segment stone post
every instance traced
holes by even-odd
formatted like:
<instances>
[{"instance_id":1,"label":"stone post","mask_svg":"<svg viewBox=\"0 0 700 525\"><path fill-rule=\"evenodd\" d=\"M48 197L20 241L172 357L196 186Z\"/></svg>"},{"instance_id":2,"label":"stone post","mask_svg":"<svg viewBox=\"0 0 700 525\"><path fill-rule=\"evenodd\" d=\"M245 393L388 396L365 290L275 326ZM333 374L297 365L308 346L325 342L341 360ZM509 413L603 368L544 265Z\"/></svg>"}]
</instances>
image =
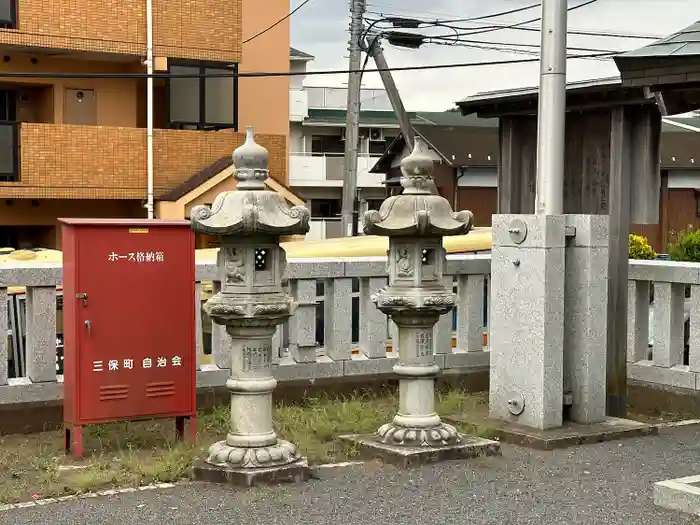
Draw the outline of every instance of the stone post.
<instances>
[{"instance_id":1,"label":"stone post","mask_svg":"<svg viewBox=\"0 0 700 525\"><path fill-rule=\"evenodd\" d=\"M433 328L441 316L450 312L456 306L456 295L444 285L443 274L446 253L442 243L443 236L465 234L471 229L473 216L469 211L454 213L446 199L436 194L432 173L433 161L421 152L423 146L417 137L413 151L401 164L403 194L391 197L382 204L381 209L368 211L364 217L364 232L369 235L389 236L388 269L390 285L371 297L378 309L390 316L398 328L399 358L393 370L400 378L398 413L392 421L380 427L374 436L348 436L344 438L358 443L364 452L406 466L414 463L500 453L498 443L486 440L473 439L460 435L453 426L443 423L435 409L435 380L440 371L435 359Z\"/></svg>"},{"instance_id":2,"label":"stone post","mask_svg":"<svg viewBox=\"0 0 700 525\"><path fill-rule=\"evenodd\" d=\"M277 383L272 374L272 340L277 327L291 315L297 306L292 297L283 291L282 280L286 262L285 253L279 244L281 235L305 234L308 230L309 212L304 206L290 207L280 194L265 189L264 182L268 175L268 151L255 142L252 129L248 127L245 143L233 152L234 177L237 182L236 190L219 193L211 206L196 206L191 213L192 230L218 236L221 244L218 268L221 290L203 306L214 323L224 326L231 339L231 376L225 385L231 393L231 422L226 439L212 445L205 460L198 463L193 470L195 478L200 480L228 482L249 486L258 481L280 481L308 479L308 466L306 460L300 456L294 444L278 439L272 425L272 395Z\"/></svg>"}]
</instances>

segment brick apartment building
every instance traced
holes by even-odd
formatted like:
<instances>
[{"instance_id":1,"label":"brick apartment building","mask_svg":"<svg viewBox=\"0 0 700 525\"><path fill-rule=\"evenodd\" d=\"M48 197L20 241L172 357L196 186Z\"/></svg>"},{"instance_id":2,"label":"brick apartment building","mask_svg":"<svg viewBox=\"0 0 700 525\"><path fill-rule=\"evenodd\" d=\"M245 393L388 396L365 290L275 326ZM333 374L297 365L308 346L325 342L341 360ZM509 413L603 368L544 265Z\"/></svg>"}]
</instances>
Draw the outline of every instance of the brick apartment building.
<instances>
[{"instance_id":1,"label":"brick apartment building","mask_svg":"<svg viewBox=\"0 0 700 525\"><path fill-rule=\"evenodd\" d=\"M147 188L146 78L24 78L5 76L1 73L145 73L147 27L146 0L94 2L87 0L0 0L0 248L61 247L57 217L146 217ZM241 143L243 127L254 125L259 141L270 150L272 174L283 186L286 182L287 142L289 116L289 78L257 78L155 79L154 84L154 106L153 165L156 212L186 216L191 206L205 201L218 191L209 179L205 192L193 186L202 170L213 169ZM253 0L191 0L180 2L152 0L155 72L289 71L289 24L283 23L247 44L241 42L287 15L289 7L287 0L268 0L264 10ZM180 206L158 200L177 192ZM230 184L221 177L214 182Z\"/></svg>"}]
</instances>

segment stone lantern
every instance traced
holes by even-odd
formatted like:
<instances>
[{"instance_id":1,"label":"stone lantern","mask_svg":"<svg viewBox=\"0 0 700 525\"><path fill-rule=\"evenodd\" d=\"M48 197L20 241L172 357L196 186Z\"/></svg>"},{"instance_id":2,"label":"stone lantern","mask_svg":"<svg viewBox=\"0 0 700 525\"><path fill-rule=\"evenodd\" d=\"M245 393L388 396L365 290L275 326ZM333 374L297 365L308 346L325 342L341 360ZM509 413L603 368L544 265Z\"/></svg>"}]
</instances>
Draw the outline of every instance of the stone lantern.
<instances>
[{"instance_id":1,"label":"stone lantern","mask_svg":"<svg viewBox=\"0 0 700 525\"><path fill-rule=\"evenodd\" d=\"M389 236L388 267L390 285L371 297L378 309L390 316L398 328L399 359L393 369L400 379L398 412L393 421L384 425L372 437L350 436L346 438L360 444L364 451L391 461L407 464L415 460L432 461L499 452L498 444L487 440L476 440L460 435L453 426L443 423L435 409L435 380L441 368L435 363L433 330L441 315L449 313L456 306L456 297L451 287L445 288L443 277L446 253L442 241L444 236L466 234L472 228L473 214L468 211L454 212L446 199L437 194L432 176L433 160L422 152L424 147L417 136L412 153L401 162L403 194L388 198L378 211L370 210L364 216L364 230L367 235Z\"/></svg>"},{"instance_id":2,"label":"stone lantern","mask_svg":"<svg viewBox=\"0 0 700 525\"><path fill-rule=\"evenodd\" d=\"M236 190L219 193L211 206L196 206L191 213L191 225L195 232L218 236L221 245L217 264L221 290L204 304L204 310L215 323L225 326L231 341L231 376L225 384L231 395L231 411L230 428L225 440L215 443L209 449L207 458L194 466L195 479L251 485L256 482L308 478L308 466L306 460L300 456L294 444L278 439L272 425L272 395L277 383L272 374L272 339L278 325L284 322L294 311L297 305L283 289L282 280L286 262L285 253L279 244L280 236L308 233L310 212L303 206L290 207L281 195L265 188L264 182L268 177L268 151L255 142L252 128L247 128L245 143L233 152L234 177L237 181Z\"/></svg>"}]
</instances>

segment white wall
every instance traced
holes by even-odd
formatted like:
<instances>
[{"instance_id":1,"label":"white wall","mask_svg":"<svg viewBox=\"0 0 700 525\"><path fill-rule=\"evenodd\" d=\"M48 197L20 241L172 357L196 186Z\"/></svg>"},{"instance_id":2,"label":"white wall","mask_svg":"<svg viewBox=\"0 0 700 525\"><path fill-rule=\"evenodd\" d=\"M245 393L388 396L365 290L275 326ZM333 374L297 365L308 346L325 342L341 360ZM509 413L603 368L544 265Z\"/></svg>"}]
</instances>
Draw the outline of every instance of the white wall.
<instances>
[{"instance_id":1,"label":"white wall","mask_svg":"<svg viewBox=\"0 0 700 525\"><path fill-rule=\"evenodd\" d=\"M458 179L458 187L486 187L497 188L497 167L476 167L474 168L464 168L461 170L464 174Z\"/></svg>"},{"instance_id":2,"label":"white wall","mask_svg":"<svg viewBox=\"0 0 700 525\"><path fill-rule=\"evenodd\" d=\"M290 154L299 153L304 151L303 138L303 132L304 134L303 126L301 122L290 122L290 128L288 150Z\"/></svg>"},{"instance_id":3,"label":"white wall","mask_svg":"<svg viewBox=\"0 0 700 525\"><path fill-rule=\"evenodd\" d=\"M700 169L696 170L668 170L668 189L700 189Z\"/></svg>"},{"instance_id":4,"label":"white wall","mask_svg":"<svg viewBox=\"0 0 700 525\"><path fill-rule=\"evenodd\" d=\"M299 60L290 60L290 73L304 73L307 71L306 62ZM290 89L299 89L299 90L303 88L303 83L306 77L305 75L294 75L289 77L290 79Z\"/></svg>"}]
</instances>

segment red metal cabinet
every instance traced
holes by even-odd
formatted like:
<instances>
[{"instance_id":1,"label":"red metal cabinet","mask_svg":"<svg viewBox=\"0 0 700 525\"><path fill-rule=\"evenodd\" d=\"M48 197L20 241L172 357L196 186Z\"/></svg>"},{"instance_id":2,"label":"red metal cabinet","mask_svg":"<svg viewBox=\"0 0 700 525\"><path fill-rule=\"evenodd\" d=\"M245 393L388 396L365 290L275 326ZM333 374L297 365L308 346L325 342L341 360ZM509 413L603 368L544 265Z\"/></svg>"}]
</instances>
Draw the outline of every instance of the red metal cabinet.
<instances>
[{"instance_id":1,"label":"red metal cabinet","mask_svg":"<svg viewBox=\"0 0 700 525\"><path fill-rule=\"evenodd\" d=\"M178 435L182 435L186 418L190 419L190 428L193 434L196 405L195 301L194 290L194 236L187 221L91 219L60 219L62 226L64 307L64 416L67 450L82 457L82 425L119 420L147 418L176 418Z\"/></svg>"}]
</instances>

